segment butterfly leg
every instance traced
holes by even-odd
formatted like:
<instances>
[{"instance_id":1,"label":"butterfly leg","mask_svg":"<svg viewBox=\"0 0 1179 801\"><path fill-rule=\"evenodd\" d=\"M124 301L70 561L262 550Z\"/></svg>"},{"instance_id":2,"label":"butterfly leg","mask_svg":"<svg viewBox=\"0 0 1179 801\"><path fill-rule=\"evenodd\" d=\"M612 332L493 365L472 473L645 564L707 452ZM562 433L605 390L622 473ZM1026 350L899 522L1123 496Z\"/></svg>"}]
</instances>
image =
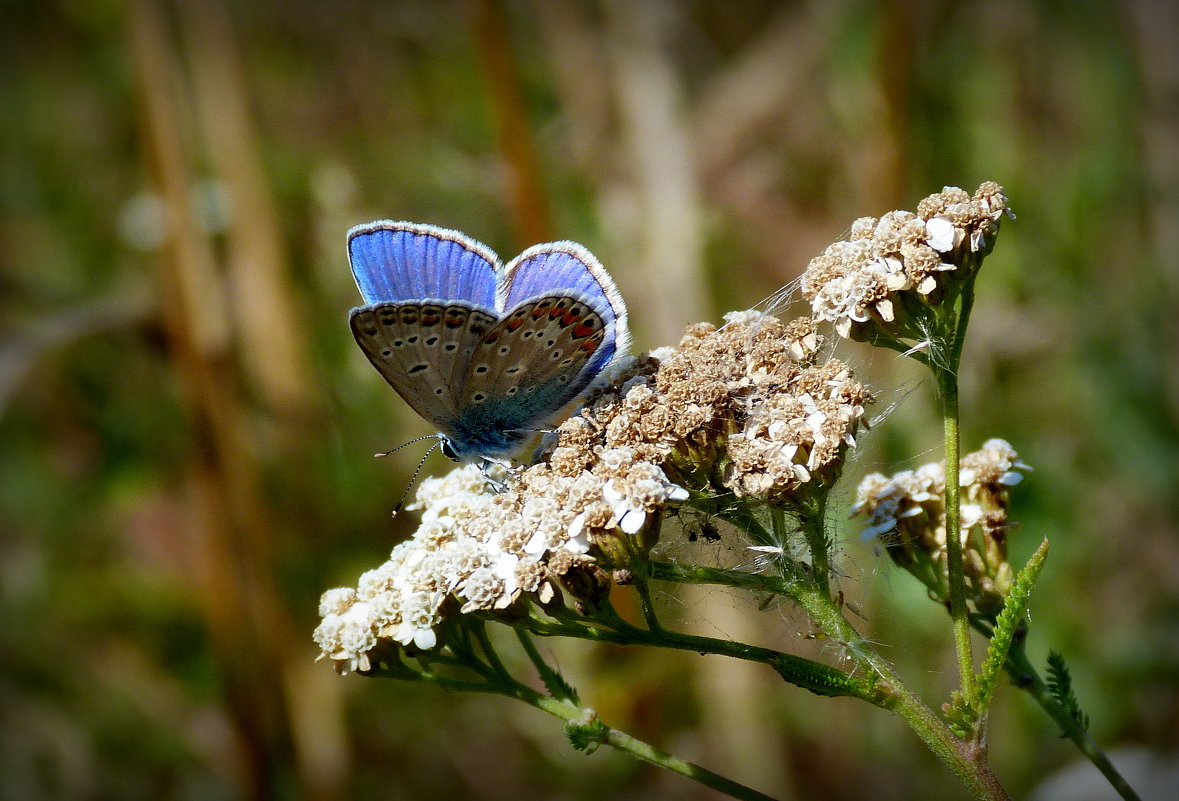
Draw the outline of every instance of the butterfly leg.
<instances>
[{"instance_id":1,"label":"butterfly leg","mask_svg":"<svg viewBox=\"0 0 1179 801\"><path fill-rule=\"evenodd\" d=\"M500 493L506 490L513 476L514 469L510 460L496 457L482 456L479 462L480 470L483 477L494 492Z\"/></svg>"}]
</instances>

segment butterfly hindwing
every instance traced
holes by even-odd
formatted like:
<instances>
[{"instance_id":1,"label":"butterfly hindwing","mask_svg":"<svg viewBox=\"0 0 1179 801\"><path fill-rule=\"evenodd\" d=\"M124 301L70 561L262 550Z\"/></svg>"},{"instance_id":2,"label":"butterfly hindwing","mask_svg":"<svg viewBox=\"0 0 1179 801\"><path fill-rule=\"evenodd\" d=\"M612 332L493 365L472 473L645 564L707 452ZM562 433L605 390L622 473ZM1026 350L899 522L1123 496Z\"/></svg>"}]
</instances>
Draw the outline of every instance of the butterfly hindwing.
<instances>
[{"instance_id":1,"label":"butterfly hindwing","mask_svg":"<svg viewBox=\"0 0 1179 801\"><path fill-rule=\"evenodd\" d=\"M458 232L429 225L383 220L352 228L348 233L348 252L353 273L362 296L367 304L391 302L434 300L440 302L463 301L488 309L493 308L496 300L497 276L500 265L497 257L488 247Z\"/></svg>"},{"instance_id":2,"label":"butterfly hindwing","mask_svg":"<svg viewBox=\"0 0 1179 801\"><path fill-rule=\"evenodd\" d=\"M475 349L468 366L462 406L485 404L496 410L506 405L508 412L497 412L498 421L507 427L539 424L583 390L596 373L586 369L602 346L606 334L604 321L582 298L573 295L552 293L520 303L492 328Z\"/></svg>"},{"instance_id":3,"label":"butterfly hindwing","mask_svg":"<svg viewBox=\"0 0 1179 801\"><path fill-rule=\"evenodd\" d=\"M475 350L496 324L496 317L488 310L461 303L440 304L407 302L403 303L382 303L354 309L350 317L352 331L362 350L385 379L417 413L449 434L461 411L462 393L469 363Z\"/></svg>"},{"instance_id":4,"label":"butterfly hindwing","mask_svg":"<svg viewBox=\"0 0 1179 801\"><path fill-rule=\"evenodd\" d=\"M603 322L605 330L604 346L598 353L594 363L599 370L618 353L626 352L629 343L626 306L611 277L592 253L578 243L563 241L532 246L512 260L503 271L497 302L501 312L514 308L519 303L544 294L557 293L579 297L597 313Z\"/></svg>"}]
</instances>

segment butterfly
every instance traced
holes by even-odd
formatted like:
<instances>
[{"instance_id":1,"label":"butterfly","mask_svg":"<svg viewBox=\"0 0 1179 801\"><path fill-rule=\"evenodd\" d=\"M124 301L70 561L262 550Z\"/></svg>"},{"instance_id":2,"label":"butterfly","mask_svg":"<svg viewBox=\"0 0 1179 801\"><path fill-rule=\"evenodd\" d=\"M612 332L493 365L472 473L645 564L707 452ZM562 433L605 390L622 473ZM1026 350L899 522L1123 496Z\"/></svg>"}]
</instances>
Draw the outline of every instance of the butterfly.
<instances>
[{"instance_id":1,"label":"butterfly","mask_svg":"<svg viewBox=\"0 0 1179 801\"><path fill-rule=\"evenodd\" d=\"M561 409L581 394L596 376L626 352L629 342L626 307L611 277L587 249L571 241L534 245L504 265L489 247L461 233L425 224L382 220L350 228L347 238L350 266L365 304L350 311L350 326L358 344L375 368L415 412L438 428L443 453L459 462L477 462L509 456Z\"/></svg>"}]
</instances>

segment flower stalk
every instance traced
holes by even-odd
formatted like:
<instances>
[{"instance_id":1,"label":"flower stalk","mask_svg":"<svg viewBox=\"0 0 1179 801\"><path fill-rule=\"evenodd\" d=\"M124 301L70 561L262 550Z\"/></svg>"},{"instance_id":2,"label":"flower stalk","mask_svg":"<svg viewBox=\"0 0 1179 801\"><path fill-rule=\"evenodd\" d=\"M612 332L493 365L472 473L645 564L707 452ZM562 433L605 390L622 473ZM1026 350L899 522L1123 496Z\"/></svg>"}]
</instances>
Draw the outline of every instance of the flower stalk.
<instances>
[{"instance_id":1,"label":"flower stalk","mask_svg":"<svg viewBox=\"0 0 1179 801\"><path fill-rule=\"evenodd\" d=\"M956 361L944 369L933 366L942 401L945 457L945 511L947 532L961 531L960 496L960 451L959 398ZM949 589L949 610L951 618L962 694L968 701L974 698L974 663L966 598L961 537L957 536L946 536L946 555ZM951 356L955 350L960 352L960 348L951 348Z\"/></svg>"}]
</instances>

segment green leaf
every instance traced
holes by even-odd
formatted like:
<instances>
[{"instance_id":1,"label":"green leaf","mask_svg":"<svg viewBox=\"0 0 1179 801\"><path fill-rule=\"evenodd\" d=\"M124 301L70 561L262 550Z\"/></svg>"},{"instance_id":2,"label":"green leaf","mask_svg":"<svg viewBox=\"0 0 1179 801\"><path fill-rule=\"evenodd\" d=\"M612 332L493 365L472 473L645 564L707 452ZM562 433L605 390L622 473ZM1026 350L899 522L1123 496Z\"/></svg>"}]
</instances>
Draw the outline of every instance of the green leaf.
<instances>
[{"instance_id":1,"label":"green leaf","mask_svg":"<svg viewBox=\"0 0 1179 801\"><path fill-rule=\"evenodd\" d=\"M609 727L601 721L593 709L584 709L581 716L577 719L567 721L564 728L566 735L574 749L592 753L602 744L606 742L610 731Z\"/></svg>"},{"instance_id":2,"label":"green leaf","mask_svg":"<svg viewBox=\"0 0 1179 801\"><path fill-rule=\"evenodd\" d=\"M1048 671L1047 686L1057 702L1080 727L1087 730L1089 725L1089 717L1080 707L1072 686L1070 673L1062 655L1057 652L1051 651L1048 658Z\"/></svg>"},{"instance_id":3,"label":"green leaf","mask_svg":"<svg viewBox=\"0 0 1179 801\"><path fill-rule=\"evenodd\" d=\"M1046 560L1049 544L1046 538L1015 579L1002 610L998 615L988 646L987 654L977 678L977 688L973 704L956 692L945 710L952 729L961 737L966 737L972 732L990 704L1016 633L1023 622L1031 591Z\"/></svg>"}]
</instances>

